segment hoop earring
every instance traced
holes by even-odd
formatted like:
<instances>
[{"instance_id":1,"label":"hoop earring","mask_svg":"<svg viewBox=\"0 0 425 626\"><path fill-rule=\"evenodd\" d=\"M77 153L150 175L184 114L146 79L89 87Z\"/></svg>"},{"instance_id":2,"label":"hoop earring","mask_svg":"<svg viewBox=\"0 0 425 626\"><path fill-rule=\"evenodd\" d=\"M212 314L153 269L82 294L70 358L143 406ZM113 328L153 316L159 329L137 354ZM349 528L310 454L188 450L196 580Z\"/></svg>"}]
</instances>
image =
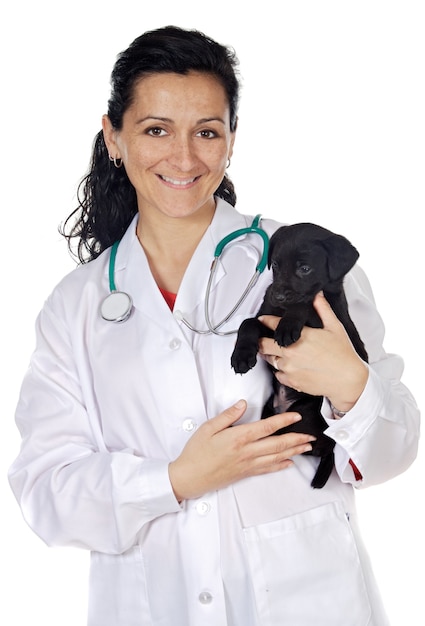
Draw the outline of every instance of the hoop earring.
<instances>
[{"instance_id":1,"label":"hoop earring","mask_svg":"<svg viewBox=\"0 0 425 626\"><path fill-rule=\"evenodd\" d=\"M228 157L227 166L226 164L226 169L228 169L230 167L231 163L231 159L229 158Z\"/></svg>"},{"instance_id":2,"label":"hoop earring","mask_svg":"<svg viewBox=\"0 0 425 626\"><path fill-rule=\"evenodd\" d=\"M122 167L122 159L118 157L111 157L111 155L109 155L109 160L113 162L115 167L118 169Z\"/></svg>"}]
</instances>

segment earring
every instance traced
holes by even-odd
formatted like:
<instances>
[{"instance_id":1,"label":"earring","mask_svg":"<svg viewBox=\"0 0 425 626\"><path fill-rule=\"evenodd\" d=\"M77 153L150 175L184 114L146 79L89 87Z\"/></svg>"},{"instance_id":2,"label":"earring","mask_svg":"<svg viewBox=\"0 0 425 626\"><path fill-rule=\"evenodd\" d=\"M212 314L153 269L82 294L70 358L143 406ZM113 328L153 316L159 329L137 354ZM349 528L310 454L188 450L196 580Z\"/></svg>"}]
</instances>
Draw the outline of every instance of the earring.
<instances>
[{"instance_id":1,"label":"earring","mask_svg":"<svg viewBox=\"0 0 425 626\"><path fill-rule=\"evenodd\" d=\"M228 157L227 166L226 164L226 169L228 169L230 167L231 163L231 159L229 158Z\"/></svg>"},{"instance_id":2,"label":"earring","mask_svg":"<svg viewBox=\"0 0 425 626\"><path fill-rule=\"evenodd\" d=\"M111 157L111 155L109 155L109 160L113 162L115 167L118 169L122 167L122 159L118 157Z\"/></svg>"}]
</instances>

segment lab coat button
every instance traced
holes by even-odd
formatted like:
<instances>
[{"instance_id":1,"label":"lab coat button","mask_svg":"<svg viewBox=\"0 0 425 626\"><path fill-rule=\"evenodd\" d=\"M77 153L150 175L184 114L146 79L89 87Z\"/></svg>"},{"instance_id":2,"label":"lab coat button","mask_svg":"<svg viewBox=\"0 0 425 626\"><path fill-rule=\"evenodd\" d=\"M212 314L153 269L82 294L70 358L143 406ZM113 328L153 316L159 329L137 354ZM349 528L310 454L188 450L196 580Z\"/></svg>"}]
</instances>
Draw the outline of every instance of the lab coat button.
<instances>
[{"instance_id":1,"label":"lab coat button","mask_svg":"<svg viewBox=\"0 0 425 626\"><path fill-rule=\"evenodd\" d=\"M176 350L180 348L181 344L181 340L177 338L173 338L170 342L169 344L169 348L172 350Z\"/></svg>"},{"instance_id":2,"label":"lab coat button","mask_svg":"<svg viewBox=\"0 0 425 626\"><path fill-rule=\"evenodd\" d=\"M335 434L335 438L339 441L344 442L342 441L347 441L349 438L349 433L345 430L338 430Z\"/></svg>"},{"instance_id":3,"label":"lab coat button","mask_svg":"<svg viewBox=\"0 0 425 626\"><path fill-rule=\"evenodd\" d=\"M187 432L191 432L196 429L197 424L196 423L193 419L189 418L188 418L183 421L182 426L183 430Z\"/></svg>"},{"instance_id":4,"label":"lab coat button","mask_svg":"<svg viewBox=\"0 0 425 626\"><path fill-rule=\"evenodd\" d=\"M197 503L196 508L197 513L202 516L203 516L207 515L210 511L211 510L211 506L208 502L204 501L200 501L202 502Z\"/></svg>"},{"instance_id":5,"label":"lab coat button","mask_svg":"<svg viewBox=\"0 0 425 626\"><path fill-rule=\"evenodd\" d=\"M213 599L213 598L210 592L206 591L202 591L199 595L199 602L202 604L206 605L211 603Z\"/></svg>"}]
</instances>

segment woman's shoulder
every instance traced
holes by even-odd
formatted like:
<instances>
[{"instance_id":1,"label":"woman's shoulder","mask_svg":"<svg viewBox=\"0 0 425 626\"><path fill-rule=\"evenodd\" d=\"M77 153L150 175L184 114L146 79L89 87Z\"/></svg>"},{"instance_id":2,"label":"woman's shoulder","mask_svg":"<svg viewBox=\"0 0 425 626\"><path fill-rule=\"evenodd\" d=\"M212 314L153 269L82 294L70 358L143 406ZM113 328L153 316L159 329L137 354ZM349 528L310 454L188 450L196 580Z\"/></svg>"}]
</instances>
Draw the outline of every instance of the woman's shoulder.
<instances>
[{"instance_id":1,"label":"woman's shoulder","mask_svg":"<svg viewBox=\"0 0 425 626\"><path fill-rule=\"evenodd\" d=\"M242 219L245 223L246 228L255 225L262 229L267 233L269 237L279 228L288 224L268 217L266 212L259 212L255 214L250 213L246 213L220 199L218 200L220 207L226 209L222 212L225 214L233 211L235 216L239 215L238 219Z\"/></svg>"},{"instance_id":2,"label":"woman's shoulder","mask_svg":"<svg viewBox=\"0 0 425 626\"><path fill-rule=\"evenodd\" d=\"M86 263L82 263L78 265L61 279L54 290L66 290L70 288L73 289L77 286L83 287L87 283L89 283L97 279L107 273L107 268L110 251L109 247L108 249L104 251L96 258Z\"/></svg>"},{"instance_id":3,"label":"woman's shoulder","mask_svg":"<svg viewBox=\"0 0 425 626\"><path fill-rule=\"evenodd\" d=\"M68 273L57 283L48 296L43 307L44 312L50 311L50 313L68 319L70 322L77 314L77 312L85 303L99 299L99 290L107 288L109 255L109 249L103 252L95 259L89 262L81 264L76 267Z\"/></svg>"},{"instance_id":4,"label":"woman's shoulder","mask_svg":"<svg viewBox=\"0 0 425 626\"><path fill-rule=\"evenodd\" d=\"M262 215L260 221L260 225L266 232L270 237L280 228L287 225L287 224L284 223L267 217Z\"/></svg>"}]
</instances>

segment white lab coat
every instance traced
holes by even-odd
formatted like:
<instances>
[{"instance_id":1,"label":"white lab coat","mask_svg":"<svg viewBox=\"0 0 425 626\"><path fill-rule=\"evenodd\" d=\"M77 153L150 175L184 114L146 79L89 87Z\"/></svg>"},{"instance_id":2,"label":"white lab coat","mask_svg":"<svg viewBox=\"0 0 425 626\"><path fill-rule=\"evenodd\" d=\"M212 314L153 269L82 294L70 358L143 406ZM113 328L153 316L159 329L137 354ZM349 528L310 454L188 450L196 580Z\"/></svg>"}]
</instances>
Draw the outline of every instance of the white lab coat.
<instances>
[{"instance_id":1,"label":"white lab coat","mask_svg":"<svg viewBox=\"0 0 425 626\"><path fill-rule=\"evenodd\" d=\"M10 482L29 525L48 545L69 545L92 550L88 626L324 626L383 626L387 624L368 559L357 530L351 458L364 476L360 487L382 482L405 470L416 457L419 415L413 398L399 380L404 365L399 357L386 354L382 348L383 326L375 308L369 286L361 270L356 267L345 280L350 310L370 353L371 364L368 385L355 407L340 421L332 420L326 400L322 409L329 422L327 434L336 440L336 470L323 490L314 490L309 486L318 460L299 455L292 469L244 480L224 489L181 504L175 500L168 476L168 462L177 457L196 427L242 397L249 403L244 420L257 420L270 388L270 375L263 360L246 376L235 375L229 364L235 336L198 335L188 330L169 309L152 278L144 253L135 235L136 217L119 245L115 276L117 287L132 295L135 307L129 320L121 324L103 321L98 310L108 291L109 251L65 277L49 297L37 321L37 346L23 385L16 416L23 440L22 449L10 471ZM220 199L214 220L199 245L186 272L175 305L197 328L205 328L203 303L208 274L216 243L230 232L252 222ZM212 295L212 320L221 320L246 285L257 262L261 239L250 234L230 245L223 255ZM237 315L222 329L237 328L243 319L256 313L271 275L267 269ZM262 225L271 233L279 224L266 219Z\"/></svg>"}]
</instances>

